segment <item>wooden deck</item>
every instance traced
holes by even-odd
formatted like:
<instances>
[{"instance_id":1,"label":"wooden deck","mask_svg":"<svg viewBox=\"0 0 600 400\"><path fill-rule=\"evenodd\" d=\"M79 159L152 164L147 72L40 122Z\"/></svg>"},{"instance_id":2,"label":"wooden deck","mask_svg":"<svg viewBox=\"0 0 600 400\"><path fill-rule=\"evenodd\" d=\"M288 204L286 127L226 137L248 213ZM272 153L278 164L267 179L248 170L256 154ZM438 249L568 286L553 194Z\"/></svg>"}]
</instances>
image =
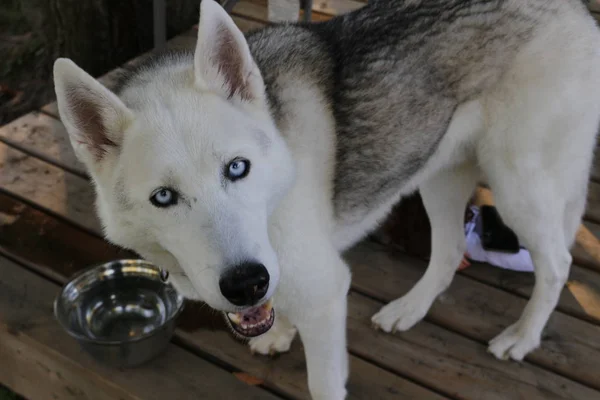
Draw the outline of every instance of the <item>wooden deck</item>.
<instances>
[{"instance_id":1,"label":"wooden deck","mask_svg":"<svg viewBox=\"0 0 600 400\"><path fill-rule=\"evenodd\" d=\"M246 345L234 339L225 329L223 320L205 307L188 305L168 351L144 367L118 371L93 362L59 327L52 314L52 302L61 286L73 273L94 263L132 255L105 242L94 211L92 187L82 166L73 155L54 103L0 128L0 383L31 399L178 399L308 399L305 366L301 343L297 339L289 353L272 358L251 355ZM406 333L391 335L373 331L369 319L383 304L407 292L424 272L425 263L368 240L344 254L353 269L353 285L349 295L348 348L351 355L351 373L348 385L350 399L555 399L600 400L600 263L578 246L573 249L574 263L569 280L548 325L542 347L529 355L524 363L498 361L486 351L487 342L518 318L532 290L533 276L477 264L458 274L449 290L434 305L425 320ZM265 1L243 0L232 10L237 23L243 31L264 25L266 17ZM600 238L600 160L594 164L584 225ZM195 30L170 40L170 47L189 47L195 45ZM332 10L320 10L316 1L313 19L329 18ZM110 88L115 75L114 71L101 78ZM345 7L361 7L361 2L344 1ZM130 62L137 64L147 54Z\"/></svg>"}]
</instances>

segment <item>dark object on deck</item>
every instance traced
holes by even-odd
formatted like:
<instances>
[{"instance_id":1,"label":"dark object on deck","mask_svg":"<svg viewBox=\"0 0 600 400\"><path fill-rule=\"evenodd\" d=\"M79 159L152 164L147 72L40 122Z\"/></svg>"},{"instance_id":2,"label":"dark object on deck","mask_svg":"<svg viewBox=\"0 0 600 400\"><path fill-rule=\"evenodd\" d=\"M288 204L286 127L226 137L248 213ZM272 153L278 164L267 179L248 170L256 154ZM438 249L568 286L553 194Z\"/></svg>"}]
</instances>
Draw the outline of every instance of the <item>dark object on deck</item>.
<instances>
[{"instance_id":1,"label":"dark object on deck","mask_svg":"<svg viewBox=\"0 0 600 400\"><path fill-rule=\"evenodd\" d=\"M500 215L495 207L487 205L482 205L480 209L483 230L481 240L483 248L488 251L493 251L517 254L520 250L520 245L516 234L509 227L505 225Z\"/></svg>"},{"instance_id":2,"label":"dark object on deck","mask_svg":"<svg viewBox=\"0 0 600 400\"><path fill-rule=\"evenodd\" d=\"M373 236L377 240L400 249L406 254L427 260L431 253L431 225L420 195L417 191L416 193L401 200L393 209L390 215L380 228ZM485 250L512 253L518 253L521 248L516 234L504 223L495 207L490 205L481 205L480 210L483 221L482 246ZM465 207L465 220L469 219L469 208Z\"/></svg>"}]
</instances>

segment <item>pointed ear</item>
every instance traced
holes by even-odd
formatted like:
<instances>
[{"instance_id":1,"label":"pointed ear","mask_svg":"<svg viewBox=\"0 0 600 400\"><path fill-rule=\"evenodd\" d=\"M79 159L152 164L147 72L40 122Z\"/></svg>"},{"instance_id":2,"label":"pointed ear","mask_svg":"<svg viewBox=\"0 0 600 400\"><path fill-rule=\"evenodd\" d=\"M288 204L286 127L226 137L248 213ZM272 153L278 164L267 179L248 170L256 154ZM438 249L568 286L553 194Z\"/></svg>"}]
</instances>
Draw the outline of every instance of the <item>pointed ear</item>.
<instances>
[{"instance_id":1,"label":"pointed ear","mask_svg":"<svg viewBox=\"0 0 600 400\"><path fill-rule=\"evenodd\" d=\"M93 166L104 158L110 152L117 151L122 141L122 135L127 123L132 120L132 113L117 96L84 71L69 59L60 58L55 61L53 70L56 96L60 116L69 134L72 145L78 157L89 167Z\"/></svg>"},{"instance_id":2,"label":"pointed ear","mask_svg":"<svg viewBox=\"0 0 600 400\"><path fill-rule=\"evenodd\" d=\"M224 9L213 0L202 0L200 6L200 17L198 27L198 37L194 60L196 84L203 89L218 92L230 99L234 98L249 101L260 99L264 97L264 84L260 72L253 59L244 36Z\"/></svg>"}]
</instances>

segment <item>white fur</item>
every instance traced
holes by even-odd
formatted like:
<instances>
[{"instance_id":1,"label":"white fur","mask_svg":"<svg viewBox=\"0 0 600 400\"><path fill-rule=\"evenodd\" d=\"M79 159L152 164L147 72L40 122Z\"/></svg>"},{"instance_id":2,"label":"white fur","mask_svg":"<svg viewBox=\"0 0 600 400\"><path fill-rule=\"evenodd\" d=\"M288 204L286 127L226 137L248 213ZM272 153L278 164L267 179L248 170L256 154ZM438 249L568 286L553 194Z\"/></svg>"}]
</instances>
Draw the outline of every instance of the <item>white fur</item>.
<instances>
[{"instance_id":1,"label":"white fur","mask_svg":"<svg viewBox=\"0 0 600 400\"><path fill-rule=\"evenodd\" d=\"M314 399L344 399L348 368L346 348L346 297L352 275L339 253L361 239L388 213L396 197L359 224L347 226L335 222L331 201L334 164L334 122L327 103L318 90L292 77L281 77L282 101L295 113L286 116L284 136L277 130L267 111L262 80L242 35L228 15L211 0L202 3L195 66L171 66L141 89L134 85L122 94L122 101L71 62L60 58L54 66L59 110L78 155L90 170L97 192L97 206L108 240L129 248L170 271L173 284L187 297L204 301L220 311L238 311L219 292L218 280L226 265L254 257L266 266L272 279L265 300L273 296L278 320L270 332L249 342L252 350L262 354L288 350L297 330L305 347L310 392ZM502 81L489 92L458 108L447 133L431 161L397 196L419 189L432 224L432 256L427 272L406 296L390 303L373 317L373 322L385 331L408 329L424 317L437 296L449 286L465 248L462 220L465 204L480 176L491 184L502 216L530 250L536 266L537 281L532 298L519 320L491 342L490 349L497 357L520 359L539 345L541 332L557 301L571 262L568 250L583 211L591 156L575 160L572 154L584 154L594 143L600 115L600 53L596 48L598 33L575 19L550 26L521 53ZM100 160L93 158L86 135L79 127L76 105L80 99L66 94L74 86L92 94L107 132L115 143ZM234 39L232 50L240 53L244 90L252 95L244 100L240 90L229 100L231 78L219 72L215 59L223 30ZM252 161L251 173L244 180L224 186L218 175L225 161L241 154ZM157 209L147 200L154 189L168 183L185 194L185 202L168 209ZM135 111L124 105L133 103L140 105ZM127 200L118 198L124 189Z\"/></svg>"}]
</instances>

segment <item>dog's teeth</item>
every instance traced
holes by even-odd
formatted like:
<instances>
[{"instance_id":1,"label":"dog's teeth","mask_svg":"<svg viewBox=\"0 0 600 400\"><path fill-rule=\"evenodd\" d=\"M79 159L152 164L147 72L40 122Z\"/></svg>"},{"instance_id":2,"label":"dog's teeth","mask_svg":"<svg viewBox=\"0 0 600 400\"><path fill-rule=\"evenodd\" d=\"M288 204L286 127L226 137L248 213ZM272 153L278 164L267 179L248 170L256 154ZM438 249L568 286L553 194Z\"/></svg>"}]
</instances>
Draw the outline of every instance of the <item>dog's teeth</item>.
<instances>
[{"instance_id":1,"label":"dog's teeth","mask_svg":"<svg viewBox=\"0 0 600 400\"><path fill-rule=\"evenodd\" d=\"M234 313L228 313L228 318L229 316L230 321L236 324L238 324L240 323L240 319L238 315Z\"/></svg>"}]
</instances>

